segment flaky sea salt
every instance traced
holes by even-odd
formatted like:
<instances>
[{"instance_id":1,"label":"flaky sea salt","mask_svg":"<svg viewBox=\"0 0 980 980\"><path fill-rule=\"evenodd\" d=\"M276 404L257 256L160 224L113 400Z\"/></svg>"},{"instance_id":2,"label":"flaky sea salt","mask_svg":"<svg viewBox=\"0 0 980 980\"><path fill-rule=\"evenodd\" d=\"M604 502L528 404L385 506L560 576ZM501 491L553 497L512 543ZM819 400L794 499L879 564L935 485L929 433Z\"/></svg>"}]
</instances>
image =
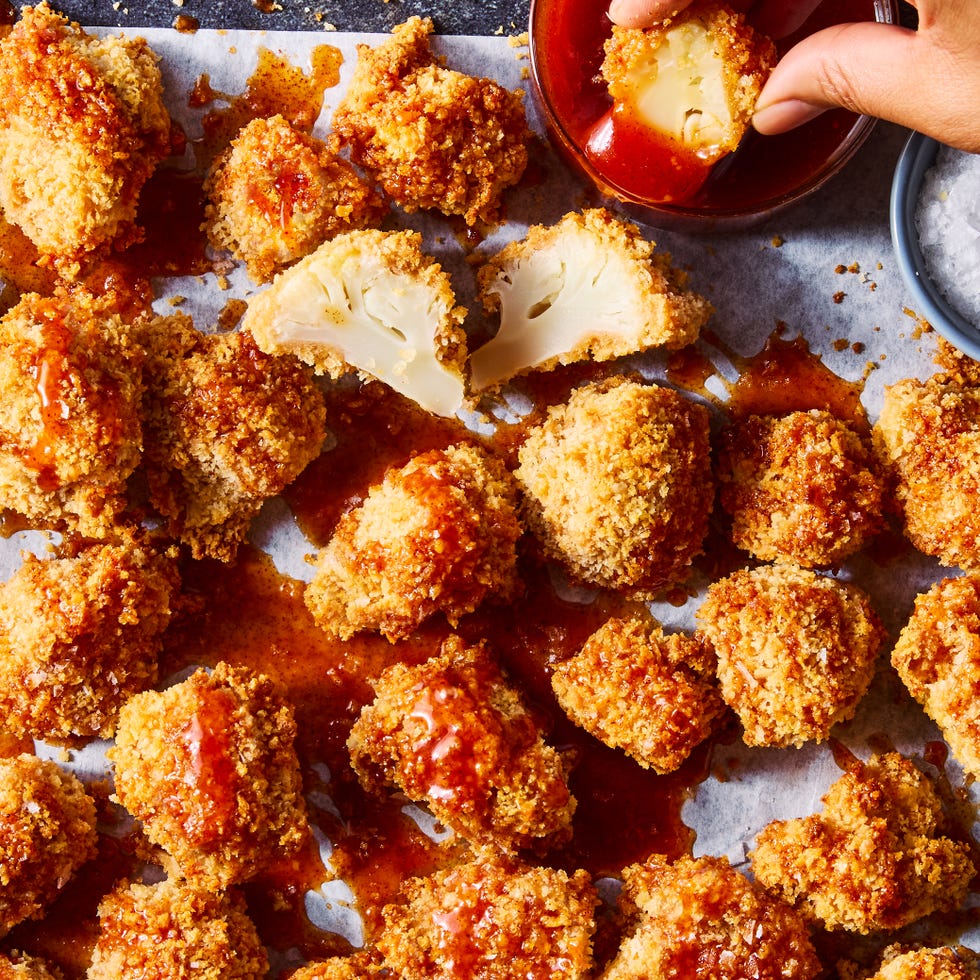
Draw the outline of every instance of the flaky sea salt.
<instances>
[{"instance_id":1,"label":"flaky sea salt","mask_svg":"<svg viewBox=\"0 0 980 980\"><path fill-rule=\"evenodd\" d=\"M968 153L941 146L934 164L925 174L916 210L915 222L925 264L930 278L947 300L961 315L974 324L980 326L980 155Z\"/></svg>"}]
</instances>

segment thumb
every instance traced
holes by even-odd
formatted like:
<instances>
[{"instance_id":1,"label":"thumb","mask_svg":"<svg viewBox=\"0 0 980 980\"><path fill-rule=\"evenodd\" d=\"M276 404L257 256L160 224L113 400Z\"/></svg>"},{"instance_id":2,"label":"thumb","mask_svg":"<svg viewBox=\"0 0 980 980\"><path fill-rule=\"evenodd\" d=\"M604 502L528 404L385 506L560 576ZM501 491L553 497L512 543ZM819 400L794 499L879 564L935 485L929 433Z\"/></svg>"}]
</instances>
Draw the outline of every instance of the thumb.
<instances>
[{"instance_id":1,"label":"thumb","mask_svg":"<svg viewBox=\"0 0 980 980\"><path fill-rule=\"evenodd\" d=\"M777 134L804 123L828 108L839 107L889 120L966 149L979 149L980 134L970 131L980 86L975 77L977 68L957 64L955 57L923 36L899 26L874 23L842 24L813 34L792 48L777 64L758 99L753 125L762 134Z\"/></svg>"},{"instance_id":2,"label":"thumb","mask_svg":"<svg viewBox=\"0 0 980 980\"><path fill-rule=\"evenodd\" d=\"M689 5L693 0L612 0L608 13L610 20L623 27L646 27L672 16Z\"/></svg>"}]
</instances>

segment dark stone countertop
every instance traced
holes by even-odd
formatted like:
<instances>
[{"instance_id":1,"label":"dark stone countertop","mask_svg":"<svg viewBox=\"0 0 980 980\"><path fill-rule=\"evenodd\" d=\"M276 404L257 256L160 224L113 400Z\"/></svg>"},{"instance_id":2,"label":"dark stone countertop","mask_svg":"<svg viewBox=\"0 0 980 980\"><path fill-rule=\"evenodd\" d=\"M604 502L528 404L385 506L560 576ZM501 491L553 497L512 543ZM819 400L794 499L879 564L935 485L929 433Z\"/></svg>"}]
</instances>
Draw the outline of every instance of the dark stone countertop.
<instances>
[{"instance_id":1,"label":"dark stone countertop","mask_svg":"<svg viewBox=\"0 0 980 980\"><path fill-rule=\"evenodd\" d=\"M181 14L194 18L201 28L271 30L322 30L329 24L342 31L368 31L387 32L413 15L432 16L437 32L443 34L514 34L526 29L530 0L371 0L257 0L258 5L246 0L184 0L179 5L172 0L52 0L52 7L84 26L167 27Z\"/></svg>"}]
</instances>

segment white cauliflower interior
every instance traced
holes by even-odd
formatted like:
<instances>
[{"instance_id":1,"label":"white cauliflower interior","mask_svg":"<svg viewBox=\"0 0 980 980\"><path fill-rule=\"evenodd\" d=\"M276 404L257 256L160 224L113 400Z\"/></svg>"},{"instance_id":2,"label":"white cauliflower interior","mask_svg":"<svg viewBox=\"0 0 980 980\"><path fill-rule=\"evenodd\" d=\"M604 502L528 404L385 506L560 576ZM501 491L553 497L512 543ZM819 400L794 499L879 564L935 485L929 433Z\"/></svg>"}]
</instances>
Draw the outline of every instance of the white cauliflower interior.
<instances>
[{"instance_id":1,"label":"white cauliflower interior","mask_svg":"<svg viewBox=\"0 0 980 980\"><path fill-rule=\"evenodd\" d=\"M509 244L479 271L480 295L488 311L500 310L499 332L470 357L471 384L478 391L528 371L584 359L606 360L655 346L678 348L694 341L711 312L710 303L684 288L684 275L671 268L669 255L653 255L652 244L643 239L634 225L624 223L602 208L566 215L555 227L533 226L524 241Z\"/></svg>"},{"instance_id":2,"label":"white cauliflower interior","mask_svg":"<svg viewBox=\"0 0 980 980\"><path fill-rule=\"evenodd\" d=\"M368 230L338 236L277 277L270 288L252 298L243 323L266 353L293 352L316 369L335 378L353 370L384 382L434 414L453 416L463 403L464 389L461 366L465 358L465 337L459 325L466 311L456 306L449 279L435 261L421 252L421 237L412 232L383 232Z\"/></svg>"}]
</instances>

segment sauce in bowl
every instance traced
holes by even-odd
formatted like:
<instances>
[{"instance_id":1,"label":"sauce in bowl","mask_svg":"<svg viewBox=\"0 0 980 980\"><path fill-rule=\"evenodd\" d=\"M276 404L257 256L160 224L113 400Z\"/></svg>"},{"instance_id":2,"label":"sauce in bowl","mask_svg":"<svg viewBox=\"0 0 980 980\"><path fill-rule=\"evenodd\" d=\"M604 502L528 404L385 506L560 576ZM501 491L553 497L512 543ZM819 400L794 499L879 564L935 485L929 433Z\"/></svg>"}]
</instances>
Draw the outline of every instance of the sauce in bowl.
<instances>
[{"instance_id":1,"label":"sauce in bowl","mask_svg":"<svg viewBox=\"0 0 980 980\"><path fill-rule=\"evenodd\" d=\"M613 27L607 16L609 0L533 0L531 12L530 46L535 85L555 141L602 192L627 204L653 209L643 216L654 222L671 215L723 218L761 217L817 188L848 161L871 129L872 119L835 109L784 135L763 137L750 129L737 150L708 169L696 158L629 119L618 119L600 71L604 44ZM823 0L798 31L776 42L780 56L802 37L834 24L864 20L895 21L894 3L877 0Z\"/></svg>"}]
</instances>

